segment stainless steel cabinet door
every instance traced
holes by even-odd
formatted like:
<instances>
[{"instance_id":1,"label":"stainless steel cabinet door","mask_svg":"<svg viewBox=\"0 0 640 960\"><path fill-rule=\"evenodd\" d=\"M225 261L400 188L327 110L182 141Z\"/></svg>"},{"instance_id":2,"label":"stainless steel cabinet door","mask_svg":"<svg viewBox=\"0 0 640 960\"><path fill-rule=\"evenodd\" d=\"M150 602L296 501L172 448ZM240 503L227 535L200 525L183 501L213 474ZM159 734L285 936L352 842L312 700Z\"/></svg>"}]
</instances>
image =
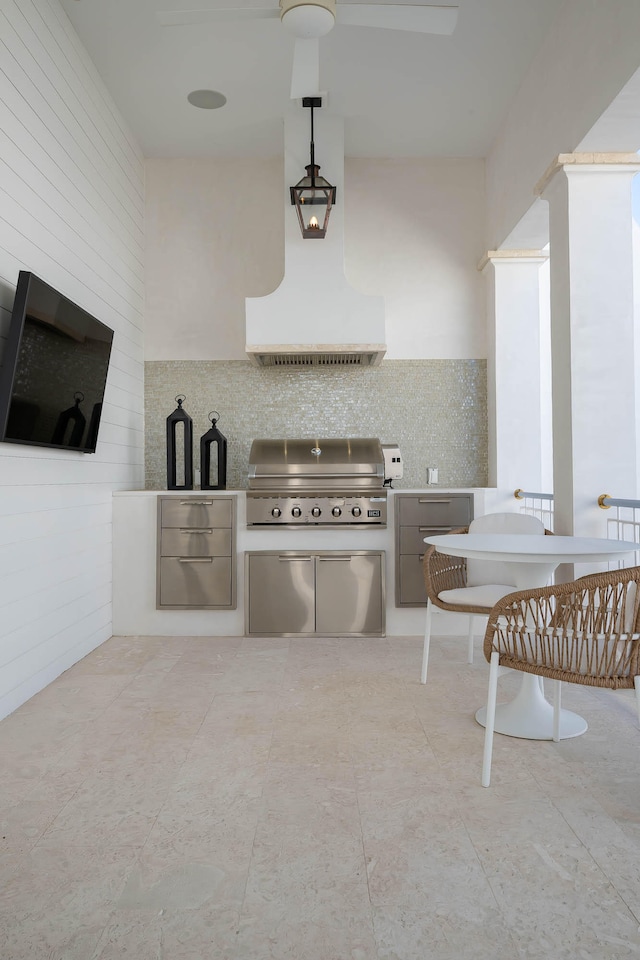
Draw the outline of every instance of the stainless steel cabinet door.
<instances>
[{"instance_id":1,"label":"stainless steel cabinet door","mask_svg":"<svg viewBox=\"0 0 640 960\"><path fill-rule=\"evenodd\" d=\"M249 590L248 603L248 634L262 636L308 634L315 631L314 557L309 554L291 554L284 552L279 554L253 555L248 557L247 586Z\"/></svg>"},{"instance_id":2,"label":"stainless steel cabinet door","mask_svg":"<svg viewBox=\"0 0 640 960\"><path fill-rule=\"evenodd\" d=\"M318 555L316 562L316 633L320 635L363 635L384 636L384 598L382 554Z\"/></svg>"}]
</instances>

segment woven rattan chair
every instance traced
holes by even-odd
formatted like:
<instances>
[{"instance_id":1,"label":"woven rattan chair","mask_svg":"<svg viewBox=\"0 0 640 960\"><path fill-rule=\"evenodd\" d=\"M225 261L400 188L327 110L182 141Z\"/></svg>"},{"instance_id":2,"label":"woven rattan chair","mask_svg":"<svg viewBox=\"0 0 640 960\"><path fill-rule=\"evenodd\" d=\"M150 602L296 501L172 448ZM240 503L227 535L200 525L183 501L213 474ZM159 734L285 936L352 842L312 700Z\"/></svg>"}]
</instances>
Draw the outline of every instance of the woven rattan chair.
<instances>
[{"instance_id":1,"label":"woven rattan chair","mask_svg":"<svg viewBox=\"0 0 640 960\"><path fill-rule=\"evenodd\" d=\"M478 615L488 617L496 601L516 587L514 565L500 561L469 560L438 553L435 547L429 546L424 555L423 569L427 598L427 605L422 664L421 682L426 684L430 643L433 607L456 613L463 613L469 616L467 655L468 662L473 663L474 617ZM521 534L541 534L550 533L536 517L518 513L491 513L473 520L469 526L451 530L452 534L472 533Z\"/></svg>"},{"instance_id":2,"label":"woven rattan chair","mask_svg":"<svg viewBox=\"0 0 640 960\"><path fill-rule=\"evenodd\" d=\"M490 779L498 677L503 667L555 680L553 740L560 739L561 681L612 689L635 688L638 716L640 720L640 566L627 569L590 575L568 583L515 592L499 600L491 611L484 639L484 654L490 665L490 671L482 777L482 786L489 786Z\"/></svg>"}]
</instances>

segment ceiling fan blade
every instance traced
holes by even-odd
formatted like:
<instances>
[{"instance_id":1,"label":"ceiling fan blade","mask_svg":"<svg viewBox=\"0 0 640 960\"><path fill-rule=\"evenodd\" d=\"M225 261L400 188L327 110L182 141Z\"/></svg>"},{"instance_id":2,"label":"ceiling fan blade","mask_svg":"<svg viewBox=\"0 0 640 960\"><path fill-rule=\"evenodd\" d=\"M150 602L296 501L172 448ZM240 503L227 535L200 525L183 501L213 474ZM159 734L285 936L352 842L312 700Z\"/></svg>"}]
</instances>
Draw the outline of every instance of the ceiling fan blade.
<instances>
[{"instance_id":1,"label":"ceiling fan blade","mask_svg":"<svg viewBox=\"0 0 640 960\"><path fill-rule=\"evenodd\" d=\"M449 5L377 4L351 4L343 1L336 4L336 20L340 25L372 27L444 35L450 35L455 27L458 14L458 7Z\"/></svg>"},{"instance_id":2,"label":"ceiling fan blade","mask_svg":"<svg viewBox=\"0 0 640 960\"><path fill-rule=\"evenodd\" d=\"M302 38L295 38L291 88L291 100L309 96L319 96L319 38L306 39Z\"/></svg>"},{"instance_id":3,"label":"ceiling fan blade","mask_svg":"<svg viewBox=\"0 0 640 960\"><path fill-rule=\"evenodd\" d=\"M259 8L238 8L172 11L156 11L156 15L161 25L166 26L176 26L214 22L228 22L261 19L269 19L280 18L280 7L268 8L261 7Z\"/></svg>"}]
</instances>

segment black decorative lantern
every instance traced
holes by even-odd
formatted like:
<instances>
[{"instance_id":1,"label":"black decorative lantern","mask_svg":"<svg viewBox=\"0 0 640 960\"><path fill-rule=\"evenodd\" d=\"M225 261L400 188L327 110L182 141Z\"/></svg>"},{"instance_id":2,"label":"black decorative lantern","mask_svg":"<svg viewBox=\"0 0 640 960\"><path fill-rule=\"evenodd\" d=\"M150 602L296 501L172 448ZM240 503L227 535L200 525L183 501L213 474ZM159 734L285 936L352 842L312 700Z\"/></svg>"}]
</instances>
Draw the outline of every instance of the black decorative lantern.
<instances>
[{"instance_id":1,"label":"black decorative lantern","mask_svg":"<svg viewBox=\"0 0 640 960\"><path fill-rule=\"evenodd\" d=\"M218 411L211 411L209 417L212 427L201 437L200 444L201 490L226 489L227 455L227 441L223 434L216 427L219 417ZM213 469L216 477L211 477Z\"/></svg>"},{"instance_id":2,"label":"black decorative lantern","mask_svg":"<svg viewBox=\"0 0 640 960\"><path fill-rule=\"evenodd\" d=\"M311 120L310 164L306 166L306 175L294 186L290 187L291 204L295 205L303 238L325 238L331 208L336 198L336 187L331 185L325 178L319 175L319 166L315 163L313 111L315 107L322 107L322 97L304 97L302 106L310 108ZM315 214L313 207L317 208Z\"/></svg>"},{"instance_id":3,"label":"black decorative lantern","mask_svg":"<svg viewBox=\"0 0 640 960\"><path fill-rule=\"evenodd\" d=\"M80 408L80 404L84 399L84 395L81 391L77 391L74 395L74 406L67 409L59 414L53 434L52 439L52 443L60 445L67 445L71 447L80 447L83 436L86 423L86 419ZM67 438L67 427L72 424L71 434Z\"/></svg>"},{"instance_id":4,"label":"black decorative lantern","mask_svg":"<svg viewBox=\"0 0 640 960\"><path fill-rule=\"evenodd\" d=\"M178 405L175 411L166 419L167 445L167 490L193 490L193 442L192 419L181 406L186 397L183 395L179 395L175 398ZM179 478L183 481L178 483Z\"/></svg>"}]
</instances>

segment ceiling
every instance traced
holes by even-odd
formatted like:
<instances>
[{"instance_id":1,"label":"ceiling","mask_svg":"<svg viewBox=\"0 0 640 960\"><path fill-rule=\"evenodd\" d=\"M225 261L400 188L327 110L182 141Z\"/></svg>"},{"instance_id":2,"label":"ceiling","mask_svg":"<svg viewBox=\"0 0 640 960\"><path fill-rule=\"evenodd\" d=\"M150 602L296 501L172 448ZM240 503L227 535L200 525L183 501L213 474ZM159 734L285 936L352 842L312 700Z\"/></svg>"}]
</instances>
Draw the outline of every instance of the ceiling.
<instances>
[{"instance_id":1,"label":"ceiling","mask_svg":"<svg viewBox=\"0 0 640 960\"><path fill-rule=\"evenodd\" d=\"M115 101L147 157L264 157L282 154L282 117L301 106L289 97L294 40L277 19L167 27L160 24L156 11L275 6L275 0L60 0ZM324 109L345 118L345 146L347 157L481 157L487 154L510 102L543 39L550 30L562 0L457 0L460 10L456 29L450 37L340 25L320 41L321 88L329 93ZM227 97L227 104L219 110L200 110L187 103L187 93L202 88L218 90Z\"/></svg>"}]
</instances>

